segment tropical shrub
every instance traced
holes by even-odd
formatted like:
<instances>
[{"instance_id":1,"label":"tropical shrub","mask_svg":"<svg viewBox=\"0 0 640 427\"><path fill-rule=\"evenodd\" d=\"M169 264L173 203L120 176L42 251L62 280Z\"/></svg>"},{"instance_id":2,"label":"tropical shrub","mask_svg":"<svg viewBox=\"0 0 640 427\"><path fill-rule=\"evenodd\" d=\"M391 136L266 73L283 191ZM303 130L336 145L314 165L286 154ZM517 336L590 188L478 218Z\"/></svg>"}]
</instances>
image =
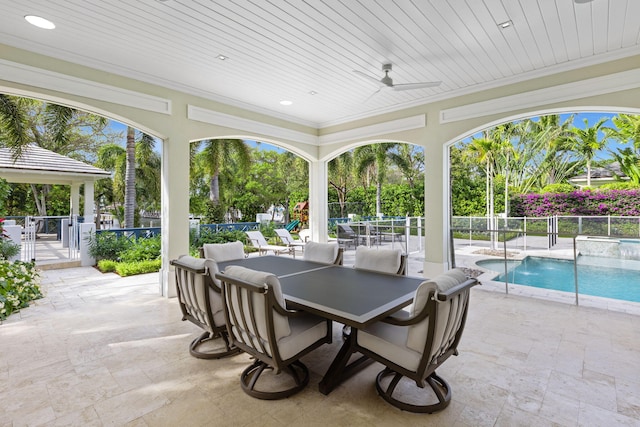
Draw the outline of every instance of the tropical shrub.
<instances>
[{"instance_id":1,"label":"tropical shrub","mask_svg":"<svg viewBox=\"0 0 640 427\"><path fill-rule=\"evenodd\" d=\"M620 182L615 182L602 185L600 188L602 190L624 190L639 189L640 185L636 183L629 181L618 181Z\"/></svg>"},{"instance_id":2,"label":"tropical shrub","mask_svg":"<svg viewBox=\"0 0 640 427\"><path fill-rule=\"evenodd\" d=\"M124 262L134 262L139 261L154 260L160 258L161 248L161 240L160 235L148 238L139 238L134 242L125 250L119 253L118 260Z\"/></svg>"},{"instance_id":3,"label":"tropical shrub","mask_svg":"<svg viewBox=\"0 0 640 427\"><path fill-rule=\"evenodd\" d=\"M557 183L553 184L549 184L541 189L540 194L553 193L570 193L576 190L576 187L570 184L564 183Z\"/></svg>"},{"instance_id":4,"label":"tropical shrub","mask_svg":"<svg viewBox=\"0 0 640 427\"><path fill-rule=\"evenodd\" d=\"M160 258L155 260L151 260L132 262L121 262L116 264L115 268L115 272L119 275L124 277L133 275L150 273L159 271L161 267L161 262Z\"/></svg>"},{"instance_id":5,"label":"tropical shrub","mask_svg":"<svg viewBox=\"0 0 640 427\"><path fill-rule=\"evenodd\" d=\"M12 262L4 260L0 260L0 320L6 319L8 316L22 308L28 307L30 301L41 298L42 294L39 285L39 275L34 263L18 261Z\"/></svg>"},{"instance_id":6,"label":"tropical shrub","mask_svg":"<svg viewBox=\"0 0 640 427\"><path fill-rule=\"evenodd\" d=\"M10 240L8 235L4 231L3 225L5 220L4 218L0 218L0 260L6 260L12 258L20 252L20 245L17 244Z\"/></svg>"},{"instance_id":7,"label":"tropical shrub","mask_svg":"<svg viewBox=\"0 0 640 427\"><path fill-rule=\"evenodd\" d=\"M99 270L103 273L111 272L115 272L117 264L119 263L115 262L117 261L104 259L99 261L98 260L97 266Z\"/></svg>"},{"instance_id":8,"label":"tropical shrub","mask_svg":"<svg viewBox=\"0 0 640 427\"><path fill-rule=\"evenodd\" d=\"M125 236L119 236L115 233L111 232L102 232L100 233L94 233L90 235L88 240L89 254L98 261L105 259L118 260L119 256L133 245L133 242Z\"/></svg>"}]
</instances>

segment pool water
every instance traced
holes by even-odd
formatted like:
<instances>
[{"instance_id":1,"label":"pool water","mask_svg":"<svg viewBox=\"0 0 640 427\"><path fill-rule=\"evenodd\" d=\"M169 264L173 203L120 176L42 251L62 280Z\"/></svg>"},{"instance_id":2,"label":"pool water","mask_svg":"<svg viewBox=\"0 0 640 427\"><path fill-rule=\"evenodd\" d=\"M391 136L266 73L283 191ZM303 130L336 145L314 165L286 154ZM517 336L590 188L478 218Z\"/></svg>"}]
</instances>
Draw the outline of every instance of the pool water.
<instances>
[{"instance_id":1,"label":"pool water","mask_svg":"<svg viewBox=\"0 0 640 427\"><path fill-rule=\"evenodd\" d=\"M566 260L537 257L527 257L520 261L507 260L507 282L534 287L575 293L574 270L574 264L572 260ZM589 295L636 302L640 302L640 270L588 265L578 263L578 287L579 293ZM505 282L504 276L505 264L504 260L483 260L476 263L477 265L487 269L502 273L496 276L491 280Z\"/></svg>"}]
</instances>

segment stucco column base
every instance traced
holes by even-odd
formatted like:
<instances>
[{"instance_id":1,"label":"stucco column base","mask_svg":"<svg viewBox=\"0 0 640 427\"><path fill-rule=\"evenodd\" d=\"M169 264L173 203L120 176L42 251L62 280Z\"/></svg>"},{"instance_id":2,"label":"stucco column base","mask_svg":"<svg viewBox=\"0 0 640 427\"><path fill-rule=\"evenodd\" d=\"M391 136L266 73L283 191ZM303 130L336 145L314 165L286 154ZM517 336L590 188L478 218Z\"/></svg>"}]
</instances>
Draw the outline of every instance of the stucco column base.
<instances>
[{"instance_id":1,"label":"stucco column base","mask_svg":"<svg viewBox=\"0 0 640 427\"><path fill-rule=\"evenodd\" d=\"M177 297L176 284L175 271L167 265L167 268L161 268L160 273L159 271L160 277L160 294L168 298Z\"/></svg>"}]
</instances>

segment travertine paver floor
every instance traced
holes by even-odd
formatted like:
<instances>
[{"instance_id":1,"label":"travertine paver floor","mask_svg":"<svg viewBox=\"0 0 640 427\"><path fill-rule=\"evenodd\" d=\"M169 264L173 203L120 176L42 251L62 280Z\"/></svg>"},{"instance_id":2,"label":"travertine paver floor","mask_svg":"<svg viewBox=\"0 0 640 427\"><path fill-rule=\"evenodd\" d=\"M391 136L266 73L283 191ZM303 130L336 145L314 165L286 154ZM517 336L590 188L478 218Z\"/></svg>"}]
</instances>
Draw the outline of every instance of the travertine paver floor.
<instances>
[{"instance_id":1,"label":"travertine paver floor","mask_svg":"<svg viewBox=\"0 0 640 427\"><path fill-rule=\"evenodd\" d=\"M435 415L408 414L391 407L375 394L374 377L381 365L373 364L326 397L317 391L317 383L340 345L340 325L334 325L335 341L303 359L312 372L310 384L303 392L283 401L258 401L241 392L238 376L249 361L245 354L222 360L198 360L188 354L188 344L200 331L189 322L181 322L177 301L158 296L158 274L121 278L88 268L43 271L43 289L47 297L0 324L0 426L90 426L113 425L150 426L388 426L408 425L477 426L593 426L640 425L640 317L632 314L499 293L479 287L473 288L468 322L458 357L453 357L437 372L449 381L453 391L452 405Z\"/></svg>"}]
</instances>

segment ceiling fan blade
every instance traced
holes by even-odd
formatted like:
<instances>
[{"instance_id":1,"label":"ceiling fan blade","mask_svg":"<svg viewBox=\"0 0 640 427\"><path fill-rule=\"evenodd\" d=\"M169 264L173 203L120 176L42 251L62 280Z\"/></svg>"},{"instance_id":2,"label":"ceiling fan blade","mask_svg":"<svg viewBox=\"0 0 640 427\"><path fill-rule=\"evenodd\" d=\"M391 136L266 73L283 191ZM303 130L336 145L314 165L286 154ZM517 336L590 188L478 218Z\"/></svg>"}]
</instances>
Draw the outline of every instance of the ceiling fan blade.
<instances>
[{"instance_id":1,"label":"ceiling fan blade","mask_svg":"<svg viewBox=\"0 0 640 427\"><path fill-rule=\"evenodd\" d=\"M357 70L353 70L353 72L369 80L374 83L380 87L385 86L378 78L371 77L371 76L367 74Z\"/></svg>"},{"instance_id":2,"label":"ceiling fan blade","mask_svg":"<svg viewBox=\"0 0 640 427\"><path fill-rule=\"evenodd\" d=\"M432 82L410 83L393 85L392 88L393 90L400 91L416 89L434 87L438 86L443 82L439 81L434 81Z\"/></svg>"},{"instance_id":3,"label":"ceiling fan blade","mask_svg":"<svg viewBox=\"0 0 640 427\"><path fill-rule=\"evenodd\" d=\"M374 92L363 101L363 103L365 103L372 99L373 97L381 91L382 87L380 88Z\"/></svg>"}]
</instances>

